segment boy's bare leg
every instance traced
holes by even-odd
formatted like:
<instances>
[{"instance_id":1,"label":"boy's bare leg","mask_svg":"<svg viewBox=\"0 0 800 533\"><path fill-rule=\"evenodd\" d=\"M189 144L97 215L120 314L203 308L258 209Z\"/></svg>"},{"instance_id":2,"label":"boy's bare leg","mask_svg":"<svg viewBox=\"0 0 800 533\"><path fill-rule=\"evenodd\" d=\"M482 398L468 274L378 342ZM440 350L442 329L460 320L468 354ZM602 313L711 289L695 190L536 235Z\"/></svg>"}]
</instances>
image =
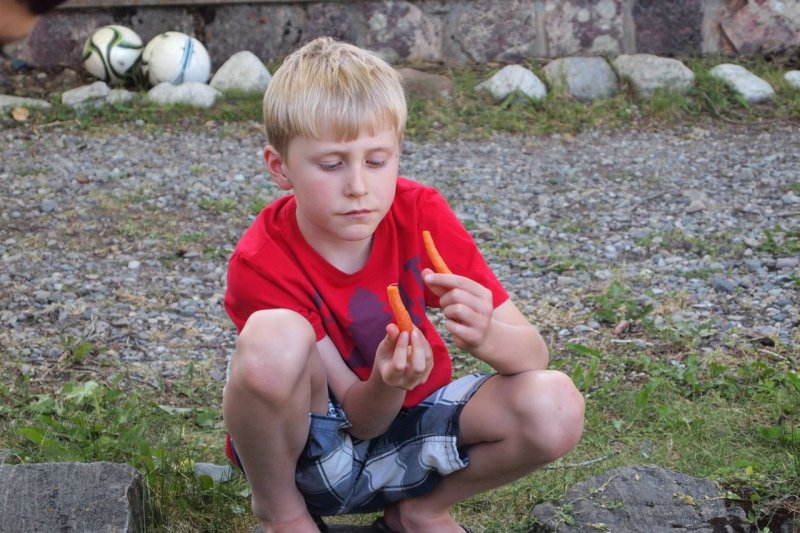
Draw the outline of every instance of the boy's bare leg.
<instances>
[{"instance_id":1,"label":"boy's bare leg","mask_svg":"<svg viewBox=\"0 0 800 533\"><path fill-rule=\"evenodd\" d=\"M295 483L296 462L305 446L308 433L310 412L326 413L327 407L327 391L325 371L317 352L314 330L301 315L285 310L268 310L254 313L248 320L239 337L231 366L231 374L223 395L223 412L226 425L234 441L252 491L252 508L265 533L280 532L319 532Z\"/></svg>"},{"instance_id":2,"label":"boy's bare leg","mask_svg":"<svg viewBox=\"0 0 800 533\"><path fill-rule=\"evenodd\" d=\"M566 454L577 444L583 431L584 409L583 398L570 379L564 373L548 370L524 372L513 376L495 376L482 385L466 405L460 417L459 444L469 447L469 466L445 478L429 495L398 502L385 510L385 521L394 532L412 531L416 533L462 531L448 512L451 506L474 495L511 482Z\"/></svg>"}]
</instances>

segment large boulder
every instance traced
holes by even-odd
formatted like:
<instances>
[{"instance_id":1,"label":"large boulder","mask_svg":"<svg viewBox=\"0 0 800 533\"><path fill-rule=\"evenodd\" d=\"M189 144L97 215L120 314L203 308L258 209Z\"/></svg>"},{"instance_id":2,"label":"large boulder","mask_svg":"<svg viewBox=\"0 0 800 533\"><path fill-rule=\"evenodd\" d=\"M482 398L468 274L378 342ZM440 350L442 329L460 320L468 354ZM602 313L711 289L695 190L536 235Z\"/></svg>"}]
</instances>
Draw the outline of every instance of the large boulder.
<instances>
[{"instance_id":1,"label":"large boulder","mask_svg":"<svg viewBox=\"0 0 800 533\"><path fill-rule=\"evenodd\" d=\"M618 77L606 60L601 57L569 57L553 60L545 66L544 71L547 80L553 88L563 88L570 95L580 100L587 101L614 96L618 91Z\"/></svg>"},{"instance_id":2,"label":"large boulder","mask_svg":"<svg viewBox=\"0 0 800 533\"><path fill-rule=\"evenodd\" d=\"M650 54L623 54L614 59L613 65L621 77L629 80L638 96L642 98L650 98L656 90L660 89L681 94L687 93L694 86L694 73L680 61L675 59L655 56Z\"/></svg>"},{"instance_id":3,"label":"large boulder","mask_svg":"<svg viewBox=\"0 0 800 533\"><path fill-rule=\"evenodd\" d=\"M734 64L727 63L718 65L713 68L709 71L710 75L721 80L741 96L747 103L758 103L772 99L775 95L775 91L771 85L765 80L757 76L742 66Z\"/></svg>"},{"instance_id":4,"label":"large boulder","mask_svg":"<svg viewBox=\"0 0 800 533\"><path fill-rule=\"evenodd\" d=\"M547 92L545 85L533 72L526 68L519 65L507 65L487 80L477 85L475 90L482 91L489 91L496 100L500 101L515 93L523 97L537 101L542 99L546 96Z\"/></svg>"},{"instance_id":5,"label":"large boulder","mask_svg":"<svg viewBox=\"0 0 800 533\"><path fill-rule=\"evenodd\" d=\"M128 465L99 462L90 464L74 463L59 463L8 465L0 465L0 532L63 532L107 532L130 533L143 531L143 512L145 505L142 478L138 472Z\"/></svg>"},{"instance_id":6,"label":"large boulder","mask_svg":"<svg viewBox=\"0 0 800 533\"><path fill-rule=\"evenodd\" d=\"M570 488L560 502L549 502L535 506L532 513L534 519L549 531L567 533L599 530L617 532L675 533L688 530L694 533L709 533L743 531L747 526L745 511L737 506L728 507L724 496L714 482L657 466L633 465L613 469Z\"/></svg>"},{"instance_id":7,"label":"large boulder","mask_svg":"<svg viewBox=\"0 0 800 533\"><path fill-rule=\"evenodd\" d=\"M263 93L271 80L271 76L267 68L256 55L249 51L240 51L230 57L217 71L210 82L210 86L220 91L231 90L237 90L249 92Z\"/></svg>"}]
</instances>

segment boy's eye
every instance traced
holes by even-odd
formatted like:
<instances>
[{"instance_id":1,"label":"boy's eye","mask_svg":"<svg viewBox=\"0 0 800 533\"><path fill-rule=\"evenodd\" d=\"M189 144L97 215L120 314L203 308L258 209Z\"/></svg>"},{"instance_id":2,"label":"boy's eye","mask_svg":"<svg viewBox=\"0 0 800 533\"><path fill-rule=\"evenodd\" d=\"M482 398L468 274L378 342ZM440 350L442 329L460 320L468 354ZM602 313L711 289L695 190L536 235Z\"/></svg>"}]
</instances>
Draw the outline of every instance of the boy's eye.
<instances>
[{"instance_id":1,"label":"boy's eye","mask_svg":"<svg viewBox=\"0 0 800 533\"><path fill-rule=\"evenodd\" d=\"M342 163L339 161L335 161L337 162L320 162L319 165L322 170L327 171L331 171L335 170L340 167Z\"/></svg>"},{"instance_id":2,"label":"boy's eye","mask_svg":"<svg viewBox=\"0 0 800 533\"><path fill-rule=\"evenodd\" d=\"M381 160L370 160L366 161L367 165L373 168L379 168L385 165L387 161Z\"/></svg>"}]
</instances>

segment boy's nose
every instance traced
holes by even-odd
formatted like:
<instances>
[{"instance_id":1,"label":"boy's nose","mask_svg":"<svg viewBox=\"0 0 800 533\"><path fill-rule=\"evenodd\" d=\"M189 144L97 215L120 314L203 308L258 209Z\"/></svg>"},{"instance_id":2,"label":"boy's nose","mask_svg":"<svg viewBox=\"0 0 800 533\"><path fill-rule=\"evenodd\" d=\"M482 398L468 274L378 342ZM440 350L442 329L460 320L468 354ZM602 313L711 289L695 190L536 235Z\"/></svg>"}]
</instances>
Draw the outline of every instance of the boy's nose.
<instances>
[{"instance_id":1,"label":"boy's nose","mask_svg":"<svg viewBox=\"0 0 800 533\"><path fill-rule=\"evenodd\" d=\"M359 165L351 167L351 168L346 185L346 191L349 196L361 196L367 193L367 184L364 169Z\"/></svg>"}]
</instances>

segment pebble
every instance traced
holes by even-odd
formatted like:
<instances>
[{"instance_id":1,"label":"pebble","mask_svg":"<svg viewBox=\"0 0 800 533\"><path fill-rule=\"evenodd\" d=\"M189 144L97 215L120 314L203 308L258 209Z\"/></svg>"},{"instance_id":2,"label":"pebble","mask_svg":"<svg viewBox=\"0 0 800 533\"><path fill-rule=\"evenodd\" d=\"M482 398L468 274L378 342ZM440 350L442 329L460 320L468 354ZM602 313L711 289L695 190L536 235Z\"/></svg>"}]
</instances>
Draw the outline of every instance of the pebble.
<instances>
[{"instance_id":1,"label":"pebble","mask_svg":"<svg viewBox=\"0 0 800 533\"><path fill-rule=\"evenodd\" d=\"M778 258L775 262L775 269L788 269L797 267L800 263L800 258L796 257L784 257Z\"/></svg>"},{"instance_id":2,"label":"pebble","mask_svg":"<svg viewBox=\"0 0 800 533\"><path fill-rule=\"evenodd\" d=\"M707 323L714 334L701 341L717 347L736 324L773 337L797 350L800 297L796 280L800 259L786 238L800 231L800 217L785 216L797 178L800 129L778 123L748 127L718 123L700 137L680 125L663 129L589 130L571 137L499 135L486 141L405 142L400 174L439 188L472 233L499 278L559 352L567 342L610 329L596 320L594 298L617 280L638 303L654 305L650 317L655 328L674 328L676 323ZM221 124L197 129L170 124L153 129L138 122L81 130L61 126L34 129L21 126L4 130L0 144L0 327L0 346L30 368L56 360L63 352L62 338L86 339L105 348L104 360L132 366L148 382L184 375L190 363L210 365L213 380L224 377L226 359L235 347L235 330L223 307L228 255L253 217L250 202L254 197L266 203L284 194L270 181L259 155L265 140L247 124ZM690 201L681 191L700 191L714 203L691 215L685 213ZM766 250L768 231L778 249ZM207 206L238 206L228 211Z\"/></svg>"}]
</instances>

